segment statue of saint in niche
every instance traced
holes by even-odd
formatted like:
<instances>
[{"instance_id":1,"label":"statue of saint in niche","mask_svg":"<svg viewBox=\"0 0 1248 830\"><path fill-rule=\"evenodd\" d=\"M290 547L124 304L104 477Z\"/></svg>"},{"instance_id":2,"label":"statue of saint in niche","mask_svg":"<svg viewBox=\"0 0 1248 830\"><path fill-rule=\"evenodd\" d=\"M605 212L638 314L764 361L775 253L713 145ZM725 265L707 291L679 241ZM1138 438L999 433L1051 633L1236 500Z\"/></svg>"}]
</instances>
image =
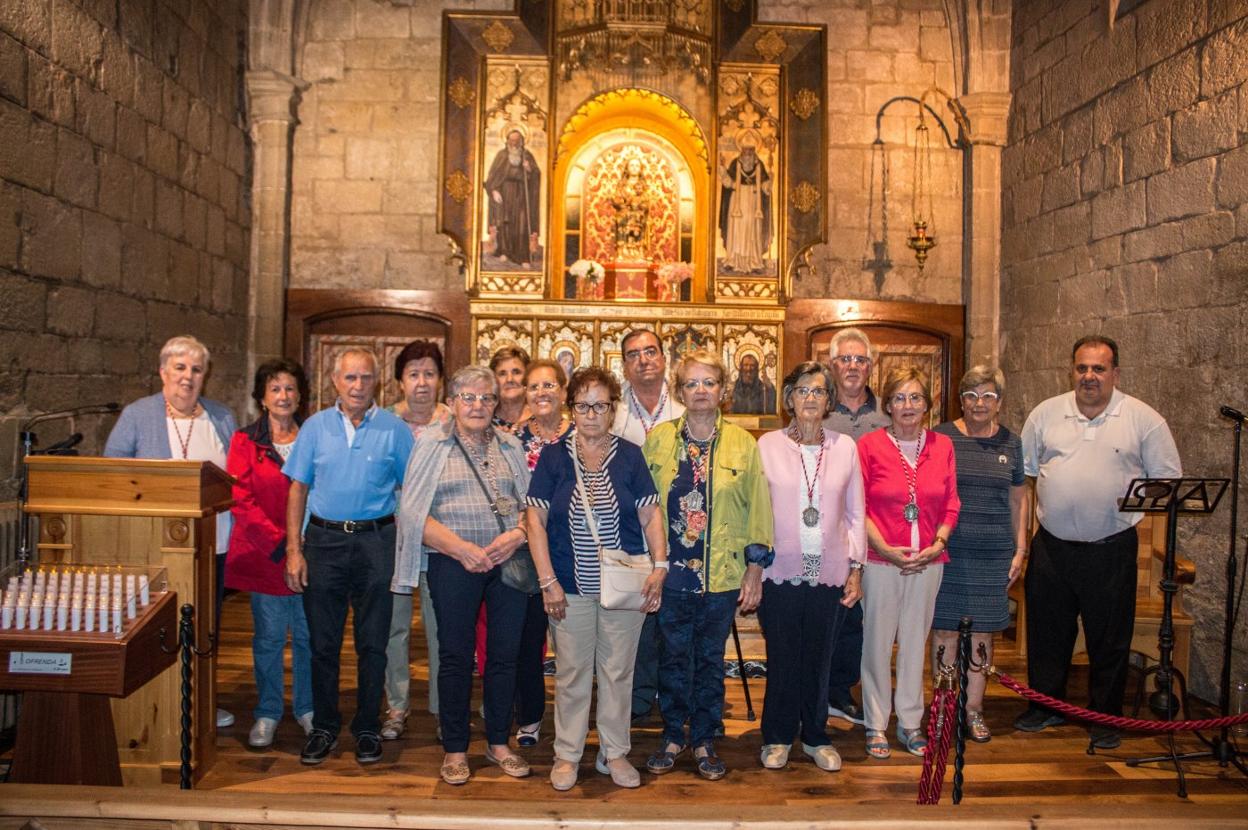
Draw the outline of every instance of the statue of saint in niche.
<instances>
[{"instance_id":1,"label":"statue of saint in niche","mask_svg":"<svg viewBox=\"0 0 1248 830\"><path fill-rule=\"evenodd\" d=\"M729 270L738 273L760 273L768 269L767 257L771 241L771 178L753 145L745 144L738 155L726 168L720 168L721 193L719 226L722 242L727 255L723 262Z\"/></svg>"},{"instance_id":2,"label":"statue of saint in niche","mask_svg":"<svg viewBox=\"0 0 1248 830\"><path fill-rule=\"evenodd\" d=\"M648 260L650 252L648 227L650 208L650 196L639 158L633 158L628 161L624 176L620 180L609 202L615 211L615 260L620 261Z\"/></svg>"},{"instance_id":3,"label":"statue of saint in niche","mask_svg":"<svg viewBox=\"0 0 1248 830\"><path fill-rule=\"evenodd\" d=\"M488 221L492 255L504 263L512 263L524 268L530 268L537 252L540 227L540 186L541 174L535 158L525 146L524 134L519 130L513 129L507 133L506 146L497 153L489 171L485 184L489 204Z\"/></svg>"}]
</instances>

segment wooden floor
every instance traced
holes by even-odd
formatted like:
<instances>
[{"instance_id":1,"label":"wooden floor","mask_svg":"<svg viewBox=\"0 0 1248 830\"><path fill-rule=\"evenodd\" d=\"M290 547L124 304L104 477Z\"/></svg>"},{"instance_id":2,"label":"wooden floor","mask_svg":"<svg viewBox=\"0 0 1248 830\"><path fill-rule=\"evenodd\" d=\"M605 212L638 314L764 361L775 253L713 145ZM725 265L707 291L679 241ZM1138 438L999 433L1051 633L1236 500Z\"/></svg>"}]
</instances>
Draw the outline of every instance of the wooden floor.
<instances>
[{"instance_id":1,"label":"wooden floor","mask_svg":"<svg viewBox=\"0 0 1248 830\"><path fill-rule=\"evenodd\" d=\"M428 686L423 637L417 627L412 638L412 695L417 708L402 739L386 743L382 762L362 769L353 759L351 738L345 731L336 754L319 767L302 767L298 760L303 735L289 715L281 722L273 748L259 753L246 747L255 692L250 659L250 613L245 593L226 600L218 675L221 705L236 714L236 725L219 732L217 761L198 789L265 794L307 793L382 796L480 803L492 801L563 804L608 801L615 805L662 805L689 809L693 815L750 807L810 805L812 799L831 799L842 805L890 807L914 803L922 761L895 750L885 763L865 757L862 729L834 719L833 740L845 760L839 773L822 773L797 752L786 771L765 771L758 765L759 722L748 720L740 681L727 681L726 738L716 746L731 770L725 781L706 782L699 779L686 757L673 772L660 778L643 772L643 787L632 791L618 789L591 767L596 748L592 731L581 770L581 784L568 793L554 793L546 779L552 762L550 705L538 747L522 751L534 767L532 778L512 780L481 760L484 743L480 719L474 716L471 755L474 777L466 787L449 787L437 777L442 750L435 740L433 718L423 711ZM1015 696L991 681L985 712L995 738L989 743L968 745L963 805L1012 805L1022 808L1075 807L1110 816L1121 810L1176 803L1174 773L1162 767L1129 769L1124 760L1163 751L1163 739L1131 733L1118 750L1087 755L1086 731L1074 724L1032 735L1014 731L1010 724L1022 706ZM1241 806L1248 817L1248 780L1213 763L1188 765L1189 800L1196 805ZM657 724L634 730L632 760L639 766L660 741ZM354 660L348 641L343 657L344 719L349 719L354 702ZM1008 643L998 647L997 665L1022 678L1025 669ZM761 713L764 680L750 681L755 710ZM1194 737L1182 735L1181 751L1201 748ZM942 804L949 805L952 768ZM1076 684L1084 683L1082 672L1076 668Z\"/></svg>"}]
</instances>

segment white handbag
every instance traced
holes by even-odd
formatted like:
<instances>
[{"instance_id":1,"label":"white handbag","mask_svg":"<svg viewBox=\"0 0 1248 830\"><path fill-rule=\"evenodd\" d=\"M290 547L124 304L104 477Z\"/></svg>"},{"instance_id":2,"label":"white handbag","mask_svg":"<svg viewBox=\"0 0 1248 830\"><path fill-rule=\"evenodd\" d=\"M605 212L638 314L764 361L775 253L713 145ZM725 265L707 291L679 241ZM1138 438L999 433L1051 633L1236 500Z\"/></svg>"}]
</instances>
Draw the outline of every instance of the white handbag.
<instances>
[{"instance_id":1,"label":"white handbag","mask_svg":"<svg viewBox=\"0 0 1248 830\"><path fill-rule=\"evenodd\" d=\"M600 571L600 606L608 610L626 610L641 611L644 603L643 588L654 567L652 557L647 553L633 555L619 548L604 548L598 534L596 517L590 504L578 457L573 453L573 460L577 481L577 487L585 513L587 526L599 551Z\"/></svg>"}]
</instances>

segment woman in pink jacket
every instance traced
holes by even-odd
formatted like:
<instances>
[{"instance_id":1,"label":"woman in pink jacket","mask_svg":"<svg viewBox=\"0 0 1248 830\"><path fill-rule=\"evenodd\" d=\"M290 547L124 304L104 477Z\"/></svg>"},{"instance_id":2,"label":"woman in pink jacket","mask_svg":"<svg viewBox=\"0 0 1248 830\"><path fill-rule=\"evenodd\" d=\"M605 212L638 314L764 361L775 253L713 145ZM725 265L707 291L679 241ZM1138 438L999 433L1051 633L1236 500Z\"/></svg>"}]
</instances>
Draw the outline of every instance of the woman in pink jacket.
<instances>
[{"instance_id":1,"label":"woman in pink jacket","mask_svg":"<svg viewBox=\"0 0 1248 830\"><path fill-rule=\"evenodd\" d=\"M927 742L923 732L925 646L947 555L948 538L956 524L960 508L952 440L925 427L932 400L927 376L919 369L910 365L889 371L882 389L883 406L892 424L864 436L857 442L866 494L866 529L869 547L863 582L864 604L864 640L861 671L867 753L880 760L890 756L886 732L893 702L897 711L897 737L908 753L922 755ZM897 644L895 693L891 682L892 644Z\"/></svg>"},{"instance_id":2,"label":"woman in pink jacket","mask_svg":"<svg viewBox=\"0 0 1248 830\"><path fill-rule=\"evenodd\" d=\"M854 438L823 428L822 421L831 409L834 386L830 371L818 362L804 362L791 371L783 380L781 401L793 419L788 429L769 432L757 442L769 487L774 518L774 561L764 572L759 618L767 646L768 674L762 720L763 745L760 760L765 769L783 769L800 731L803 752L822 770L836 771L842 762L827 733L827 686L833 651L844 614L859 600L865 551L864 490Z\"/></svg>"}]
</instances>

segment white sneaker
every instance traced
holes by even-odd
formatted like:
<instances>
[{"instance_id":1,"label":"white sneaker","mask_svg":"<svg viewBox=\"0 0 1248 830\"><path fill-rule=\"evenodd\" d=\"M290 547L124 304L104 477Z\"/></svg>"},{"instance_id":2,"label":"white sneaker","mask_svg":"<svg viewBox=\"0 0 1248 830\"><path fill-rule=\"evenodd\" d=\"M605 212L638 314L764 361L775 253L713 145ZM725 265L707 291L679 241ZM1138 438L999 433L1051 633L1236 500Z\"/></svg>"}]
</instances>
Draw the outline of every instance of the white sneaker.
<instances>
[{"instance_id":1,"label":"white sneaker","mask_svg":"<svg viewBox=\"0 0 1248 830\"><path fill-rule=\"evenodd\" d=\"M306 735L310 735L313 728L313 712L307 712L299 716L295 719Z\"/></svg>"},{"instance_id":2,"label":"white sneaker","mask_svg":"<svg viewBox=\"0 0 1248 830\"><path fill-rule=\"evenodd\" d=\"M815 765L821 770L832 772L840 770L842 765L842 760L837 750L830 745L823 745L815 747L803 743L802 747L804 754L811 758Z\"/></svg>"},{"instance_id":3,"label":"white sneaker","mask_svg":"<svg viewBox=\"0 0 1248 830\"><path fill-rule=\"evenodd\" d=\"M789 745L773 744L767 744L762 747L760 755L760 762L763 767L769 769L783 769L788 763L791 748Z\"/></svg>"},{"instance_id":4,"label":"white sneaker","mask_svg":"<svg viewBox=\"0 0 1248 830\"><path fill-rule=\"evenodd\" d=\"M257 719L250 731L248 741L250 746L258 748L269 747L273 743L275 731L277 723L275 719L262 717Z\"/></svg>"},{"instance_id":5,"label":"white sneaker","mask_svg":"<svg viewBox=\"0 0 1248 830\"><path fill-rule=\"evenodd\" d=\"M235 719L234 715L226 710L218 708L216 711L216 728L225 728L231 726L235 723Z\"/></svg>"}]
</instances>

